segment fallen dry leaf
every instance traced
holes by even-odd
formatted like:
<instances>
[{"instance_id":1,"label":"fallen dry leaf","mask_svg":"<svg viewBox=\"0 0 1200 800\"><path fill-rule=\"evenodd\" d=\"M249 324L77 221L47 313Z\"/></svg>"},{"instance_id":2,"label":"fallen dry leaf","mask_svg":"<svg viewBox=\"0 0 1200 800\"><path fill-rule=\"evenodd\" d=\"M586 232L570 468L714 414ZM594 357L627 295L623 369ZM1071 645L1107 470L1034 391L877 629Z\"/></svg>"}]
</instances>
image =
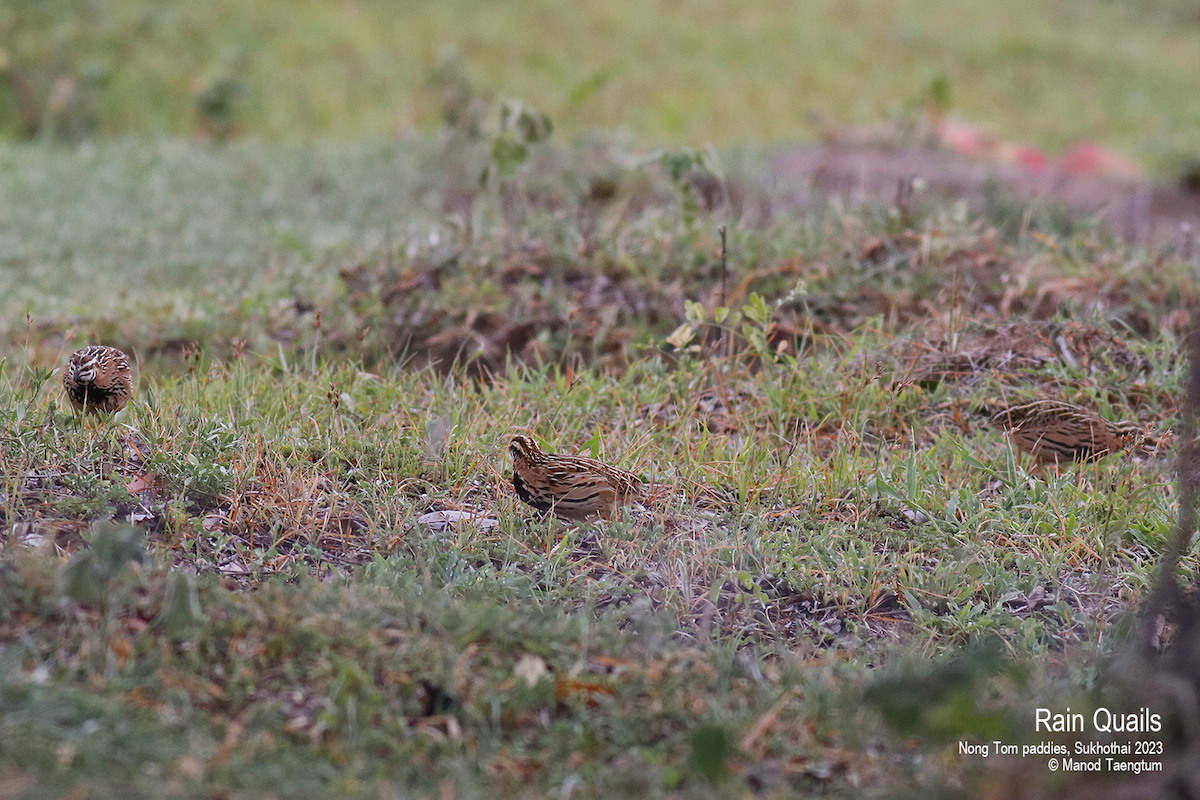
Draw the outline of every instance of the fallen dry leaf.
<instances>
[{"instance_id":1,"label":"fallen dry leaf","mask_svg":"<svg viewBox=\"0 0 1200 800\"><path fill-rule=\"evenodd\" d=\"M525 652L517 661L513 669L514 675L525 680L530 687L535 686L542 678L548 674L549 670L545 662L541 657Z\"/></svg>"}]
</instances>

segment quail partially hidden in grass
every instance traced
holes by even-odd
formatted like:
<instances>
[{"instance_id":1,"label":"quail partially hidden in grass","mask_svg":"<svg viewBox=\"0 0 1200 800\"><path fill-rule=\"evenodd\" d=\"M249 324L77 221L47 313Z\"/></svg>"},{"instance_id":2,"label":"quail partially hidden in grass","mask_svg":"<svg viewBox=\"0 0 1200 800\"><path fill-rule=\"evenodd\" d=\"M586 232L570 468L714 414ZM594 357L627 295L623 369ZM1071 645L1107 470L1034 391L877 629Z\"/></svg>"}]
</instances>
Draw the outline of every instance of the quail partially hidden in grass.
<instances>
[{"instance_id":1,"label":"quail partially hidden in grass","mask_svg":"<svg viewBox=\"0 0 1200 800\"><path fill-rule=\"evenodd\" d=\"M511 441L509 451L513 461L513 486L518 498L538 510L550 511L563 520L582 521L601 516L608 517L618 506L637 500L642 494L641 480L636 475L613 467L591 458L545 453L529 436L517 435Z\"/></svg>"},{"instance_id":2,"label":"quail partially hidden in grass","mask_svg":"<svg viewBox=\"0 0 1200 800\"><path fill-rule=\"evenodd\" d=\"M75 351L63 372L63 383L68 400L77 411L89 413L95 415L116 413L126 405L132 394L132 376L127 355L116 348L99 345L94 345Z\"/></svg>"},{"instance_id":3,"label":"quail partially hidden in grass","mask_svg":"<svg viewBox=\"0 0 1200 800\"><path fill-rule=\"evenodd\" d=\"M1001 409L991 414L991 422L1008 433L1017 448L1032 455L1039 464L1055 464L1093 461L1141 442L1146 433L1138 426L1129 422L1113 423L1087 408L1059 400L1042 399Z\"/></svg>"}]
</instances>

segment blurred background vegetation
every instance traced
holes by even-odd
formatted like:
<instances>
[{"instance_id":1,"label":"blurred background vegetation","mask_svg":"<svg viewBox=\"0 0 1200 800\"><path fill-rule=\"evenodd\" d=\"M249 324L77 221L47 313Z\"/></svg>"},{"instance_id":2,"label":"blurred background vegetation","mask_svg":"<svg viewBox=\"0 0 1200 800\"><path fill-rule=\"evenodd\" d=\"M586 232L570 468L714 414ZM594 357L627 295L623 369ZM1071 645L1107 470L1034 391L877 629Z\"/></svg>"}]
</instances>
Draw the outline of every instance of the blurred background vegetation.
<instances>
[{"instance_id":1,"label":"blurred background vegetation","mask_svg":"<svg viewBox=\"0 0 1200 800\"><path fill-rule=\"evenodd\" d=\"M437 128L443 121L445 83L430 79L449 63L477 82L479 91L521 98L546 111L567 139L585 130L623 131L640 142L732 145L809 139L824 121L847 125L902 117L933 101L965 118L992 125L1004 138L1032 142L1054 153L1081 139L1096 139L1139 158L1153 169L1167 169L1195 153L1199 122L1200 12L1192 0L1011 0L1000 9L989 0L740 0L607 0L567 4L550 0L481 3L474 0L359 0L331 3L314 0L156 0L5 0L0 3L0 136L81 140L94 136L196 136L221 139L237 132L267 137L349 137Z\"/></svg>"}]
</instances>

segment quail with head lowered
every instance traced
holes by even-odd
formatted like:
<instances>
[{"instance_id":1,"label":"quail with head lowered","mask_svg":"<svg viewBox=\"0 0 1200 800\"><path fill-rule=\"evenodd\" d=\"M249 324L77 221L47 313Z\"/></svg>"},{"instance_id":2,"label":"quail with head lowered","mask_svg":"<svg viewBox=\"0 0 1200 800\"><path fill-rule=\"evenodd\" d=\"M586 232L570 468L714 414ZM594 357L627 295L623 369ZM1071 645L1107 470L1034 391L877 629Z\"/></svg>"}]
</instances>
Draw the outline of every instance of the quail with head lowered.
<instances>
[{"instance_id":1,"label":"quail with head lowered","mask_svg":"<svg viewBox=\"0 0 1200 800\"><path fill-rule=\"evenodd\" d=\"M638 476L591 458L546 453L528 435L513 436L509 449L513 462L513 489L522 501L540 511L549 511L565 521L580 521L610 516L617 507L637 500L642 494L642 482Z\"/></svg>"},{"instance_id":2,"label":"quail with head lowered","mask_svg":"<svg viewBox=\"0 0 1200 800\"><path fill-rule=\"evenodd\" d=\"M1112 423L1090 409L1060 400L1041 399L1000 409L991 413L990 420L992 424L1006 431L1017 448L1030 454L1040 464L1056 464L1093 461L1142 442L1146 433L1136 424L1126 422Z\"/></svg>"},{"instance_id":3,"label":"quail with head lowered","mask_svg":"<svg viewBox=\"0 0 1200 800\"><path fill-rule=\"evenodd\" d=\"M132 377L128 357L120 350L109 346L93 345L74 352L63 372L63 383L67 398L76 411L95 415L116 413L126 405L132 394Z\"/></svg>"}]
</instances>

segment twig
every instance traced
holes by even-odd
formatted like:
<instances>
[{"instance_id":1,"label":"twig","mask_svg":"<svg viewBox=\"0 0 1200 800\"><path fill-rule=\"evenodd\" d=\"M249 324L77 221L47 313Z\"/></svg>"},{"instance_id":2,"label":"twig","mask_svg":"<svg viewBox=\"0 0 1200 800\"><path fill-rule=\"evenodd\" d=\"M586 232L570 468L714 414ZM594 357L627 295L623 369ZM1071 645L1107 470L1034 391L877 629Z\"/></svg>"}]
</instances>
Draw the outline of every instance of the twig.
<instances>
[{"instance_id":1,"label":"twig","mask_svg":"<svg viewBox=\"0 0 1200 800\"><path fill-rule=\"evenodd\" d=\"M726 307L728 299L727 288L728 277L727 262L727 228L723 225L718 228L721 242L721 284L720 307ZM732 330L726 329L722 334L724 342L724 356L729 357L732 351Z\"/></svg>"}]
</instances>

